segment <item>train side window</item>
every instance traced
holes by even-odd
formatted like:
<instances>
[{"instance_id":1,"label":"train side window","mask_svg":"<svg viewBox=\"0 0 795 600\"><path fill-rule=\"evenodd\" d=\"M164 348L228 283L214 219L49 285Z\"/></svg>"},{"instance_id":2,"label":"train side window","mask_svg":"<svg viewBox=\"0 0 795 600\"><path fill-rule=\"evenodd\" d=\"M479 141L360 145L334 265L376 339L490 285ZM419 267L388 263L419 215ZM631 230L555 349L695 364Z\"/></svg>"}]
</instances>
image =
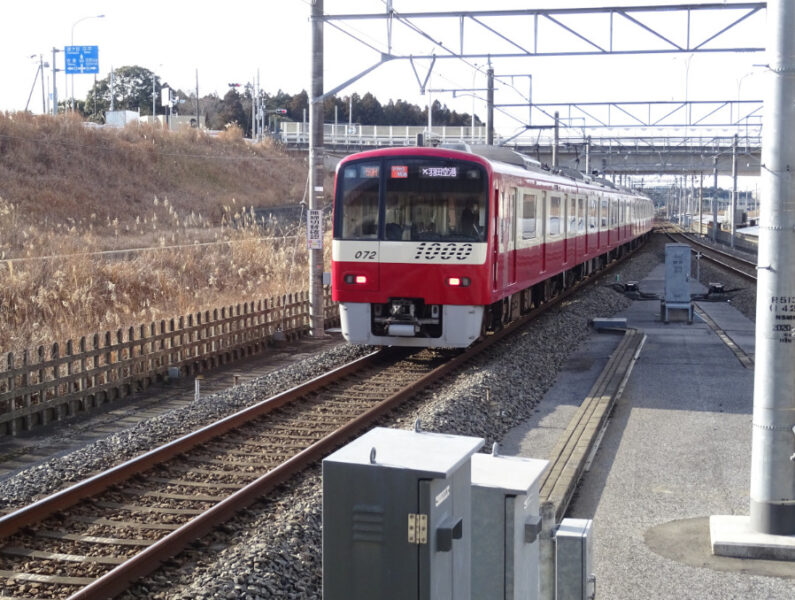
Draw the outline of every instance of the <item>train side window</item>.
<instances>
[{"instance_id":1,"label":"train side window","mask_svg":"<svg viewBox=\"0 0 795 600\"><path fill-rule=\"evenodd\" d=\"M606 229L608 224L608 199L601 199L600 222L600 229Z\"/></svg>"},{"instance_id":2,"label":"train side window","mask_svg":"<svg viewBox=\"0 0 795 600\"><path fill-rule=\"evenodd\" d=\"M597 229L598 217L597 200L594 198L589 198L589 221L588 225L589 231Z\"/></svg>"},{"instance_id":3,"label":"train side window","mask_svg":"<svg viewBox=\"0 0 795 600\"><path fill-rule=\"evenodd\" d=\"M521 215L522 225L522 240L536 239L537 234L537 196L534 194L522 193L522 211Z\"/></svg>"},{"instance_id":4,"label":"train side window","mask_svg":"<svg viewBox=\"0 0 795 600\"><path fill-rule=\"evenodd\" d=\"M549 224L548 231L550 236L555 236L561 233L561 196L551 196L550 199Z\"/></svg>"}]
</instances>

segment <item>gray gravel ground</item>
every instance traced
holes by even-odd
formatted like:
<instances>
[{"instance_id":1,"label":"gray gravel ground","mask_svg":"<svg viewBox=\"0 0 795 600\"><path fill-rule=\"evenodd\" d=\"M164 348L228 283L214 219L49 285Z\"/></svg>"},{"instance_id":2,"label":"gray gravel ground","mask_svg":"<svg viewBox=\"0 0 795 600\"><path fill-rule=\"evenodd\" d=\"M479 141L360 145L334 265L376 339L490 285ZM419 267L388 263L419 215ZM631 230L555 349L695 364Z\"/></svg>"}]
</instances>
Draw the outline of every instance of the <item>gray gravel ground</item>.
<instances>
[{"instance_id":1,"label":"gray gravel ground","mask_svg":"<svg viewBox=\"0 0 795 600\"><path fill-rule=\"evenodd\" d=\"M99 440L86 447L62 457L53 458L42 464L24 471L0 484L0 510L6 512L12 508L26 504L123 461L134 457L205 425L324 373L332 368L346 363L371 351L370 347L356 347L343 345L275 372L259 379L239 385L219 393L205 396L187 406L144 421L124 431ZM57 435L67 435L62 431Z\"/></svg>"},{"instance_id":2,"label":"gray gravel ground","mask_svg":"<svg viewBox=\"0 0 795 600\"><path fill-rule=\"evenodd\" d=\"M316 467L287 484L283 492L253 507L228 525L231 537L222 542L220 534L213 535L184 555L189 564L167 568L130 590L123 598L213 599L230 598L260 599L269 598L305 599L321 597L321 491L320 468ZM598 316L608 316L625 308L631 301L614 291L610 285L616 278L615 273L600 286L593 288L555 311L548 313L530 327L510 339L462 372L388 417L381 425L409 429L419 417L425 430L485 437L487 449L510 428L529 417L537 404L552 384L566 359L589 334L589 320ZM641 279L663 256L663 240L655 238L645 249L617 272L621 281Z\"/></svg>"},{"instance_id":3,"label":"gray gravel ground","mask_svg":"<svg viewBox=\"0 0 795 600\"><path fill-rule=\"evenodd\" d=\"M474 363L467 369L385 418L383 426L410 428L419 417L425 430L485 437L487 449L510 428L528 418L556 377L566 359L589 334L589 319L622 311L631 302L610 287L617 277L622 282L638 280L663 259L665 238L655 235L645 249L597 286L549 313ZM321 597L321 473L318 465L283 486L280 492L257 504L182 554L177 560L130 589L122 598L173 599L271 598L306 599ZM53 459L0 484L0 502L7 507L19 505L76 481L123 459L132 457L220 417L273 394L369 351L344 345L255 381L206 398L185 408L142 423L62 458ZM736 287L724 277L701 268L707 281L724 281L727 287Z\"/></svg>"}]
</instances>

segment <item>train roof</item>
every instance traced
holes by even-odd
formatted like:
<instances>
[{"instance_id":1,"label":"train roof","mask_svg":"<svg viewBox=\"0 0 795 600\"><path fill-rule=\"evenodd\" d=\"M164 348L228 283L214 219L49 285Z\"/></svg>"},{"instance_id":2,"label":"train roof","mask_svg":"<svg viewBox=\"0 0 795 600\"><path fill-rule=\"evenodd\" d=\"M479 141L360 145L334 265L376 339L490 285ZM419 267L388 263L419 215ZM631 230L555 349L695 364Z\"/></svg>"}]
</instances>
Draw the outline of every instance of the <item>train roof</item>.
<instances>
[{"instance_id":1,"label":"train roof","mask_svg":"<svg viewBox=\"0 0 795 600\"><path fill-rule=\"evenodd\" d=\"M592 176L575 169L564 167L550 168L529 156L507 147L482 144L450 143L432 147L420 146L395 147L384 149L376 149L359 153L366 155L394 155L409 152L424 155L434 155L440 152L462 153L477 156L491 163L497 162L537 174L547 178L561 177L581 185L588 185L625 194L642 195L634 190L620 187L605 178ZM352 155L348 159L358 155Z\"/></svg>"}]
</instances>

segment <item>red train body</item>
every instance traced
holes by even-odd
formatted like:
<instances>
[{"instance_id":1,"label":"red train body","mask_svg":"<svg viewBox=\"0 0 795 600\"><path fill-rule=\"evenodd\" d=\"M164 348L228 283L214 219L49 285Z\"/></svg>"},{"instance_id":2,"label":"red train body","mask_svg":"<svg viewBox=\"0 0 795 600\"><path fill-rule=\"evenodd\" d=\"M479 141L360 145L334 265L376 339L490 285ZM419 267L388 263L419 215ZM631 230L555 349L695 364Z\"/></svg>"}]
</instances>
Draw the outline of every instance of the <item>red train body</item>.
<instances>
[{"instance_id":1,"label":"red train body","mask_svg":"<svg viewBox=\"0 0 795 600\"><path fill-rule=\"evenodd\" d=\"M503 148L484 147L476 153L440 148L416 147L368 151L347 157L338 165L335 189L332 276L333 299L340 303L343 336L352 343L436 347L467 347L486 330L495 328L545 300L561 288L593 272L617 254L636 244L651 228L654 207L647 197L578 175L564 176L546 171L527 158Z\"/></svg>"}]
</instances>

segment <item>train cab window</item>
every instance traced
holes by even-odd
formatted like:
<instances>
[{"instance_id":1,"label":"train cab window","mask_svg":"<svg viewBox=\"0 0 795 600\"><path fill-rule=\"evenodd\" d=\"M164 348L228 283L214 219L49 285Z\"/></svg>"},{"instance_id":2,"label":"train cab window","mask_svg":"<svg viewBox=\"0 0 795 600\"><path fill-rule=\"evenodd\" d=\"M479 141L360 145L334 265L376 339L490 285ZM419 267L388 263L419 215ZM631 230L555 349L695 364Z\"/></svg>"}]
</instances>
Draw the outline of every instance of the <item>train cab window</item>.
<instances>
[{"instance_id":1,"label":"train cab window","mask_svg":"<svg viewBox=\"0 0 795 600\"><path fill-rule=\"evenodd\" d=\"M380 176L380 162L367 162L349 164L344 167L338 178L338 195L335 213L334 236L337 238L353 240L376 240L378 236Z\"/></svg>"},{"instance_id":2,"label":"train cab window","mask_svg":"<svg viewBox=\"0 0 795 600\"><path fill-rule=\"evenodd\" d=\"M548 231L551 236L559 235L561 231L562 214L561 213L561 196L551 196L550 199L549 224Z\"/></svg>"},{"instance_id":3,"label":"train cab window","mask_svg":"<svg viewBox=\"0 0 795 600\"><path fill-rule=\"evenodd\" d=\"M485 241L487 225L487 174L481 166L470 162L433 158L399 158L385 161L385 223L384 236L386 240L433 241Z\"/></svg>"},{"instance_id":4,"label":"train cab window","mask_svg":"<svg viewBox=\"0 0 795 600\"><path fill-rule=\"evenodd\" d=\"M533 194L522 193L521 212L522 239L527 240L536 238L537 234L537 196Z\"/></svg>"}]
</instances>

